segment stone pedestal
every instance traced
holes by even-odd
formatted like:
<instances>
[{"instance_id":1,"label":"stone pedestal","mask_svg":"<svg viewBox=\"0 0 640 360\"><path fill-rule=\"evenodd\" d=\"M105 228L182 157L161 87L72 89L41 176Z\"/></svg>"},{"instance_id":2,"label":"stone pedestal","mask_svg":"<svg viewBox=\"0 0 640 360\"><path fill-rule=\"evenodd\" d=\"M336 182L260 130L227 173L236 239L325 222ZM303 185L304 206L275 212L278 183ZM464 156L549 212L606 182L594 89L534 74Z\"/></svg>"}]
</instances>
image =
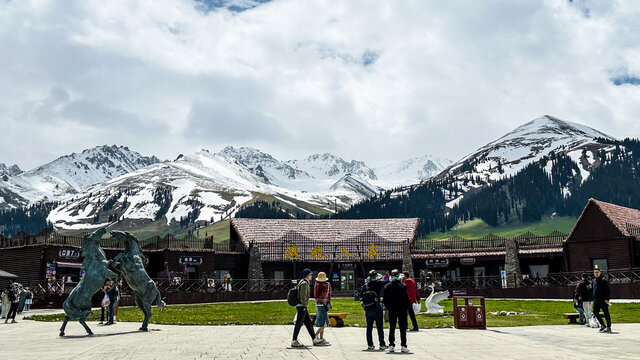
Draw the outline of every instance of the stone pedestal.
<instances>
[{"instance_id":1,"label":"stone pedestal","mask_svg":"<svg viewBox=\"0 0 640 360\"><path fill-rule=\"evenodd\" d=\"M518 242L514 239L507 239L505 243L506 247L505 262L505 268L507 288L512 288L517 287L520 282L522 278L518 255L519 247Z\"/></svg>"},{"instance_id":2,"label":"stone pedestal","mask_svg":"<svg viewBox=\"0 0 640 360\"><path fill-rule=\"evenodd\" d=\"M260 282L263 281L264 277L260 252L257 246L251 246L249 257L249 263L248 274L249 284L248 284L250 291L261 291L261 286Z\"/></svg>"}]
</instances>

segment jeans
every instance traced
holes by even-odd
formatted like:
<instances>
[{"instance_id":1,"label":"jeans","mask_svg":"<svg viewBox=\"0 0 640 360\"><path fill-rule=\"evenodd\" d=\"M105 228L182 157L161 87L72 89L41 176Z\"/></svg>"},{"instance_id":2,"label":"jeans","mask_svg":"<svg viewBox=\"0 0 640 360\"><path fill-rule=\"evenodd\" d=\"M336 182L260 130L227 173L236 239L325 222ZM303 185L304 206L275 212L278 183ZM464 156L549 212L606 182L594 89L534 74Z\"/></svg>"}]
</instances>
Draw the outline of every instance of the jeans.
<instances>
[{"instance_id":1,"label":"jeans","mask_svg":"<svg viewBox=\"0 0 640 360\"><path fill-rule=\"evenodd\" d=\"M611 327L611 320L609 312L609 309L607 304L603 302L598 302L594 301L593 306L593 312L600 323L602 327L604 324L601 314L600 316L600 312L601 310L604 314L606 321L607 327Z\"/></svg>"},{"instance_id":2,"label":"jeans","mask_svg":"<svg viewBox=\"0 0 640 360\"><path fill-rule=\"evenodd\" d=\"M107 323L112 324L113 324L114 320L114 312L113 314L115 304L114 303L110 303L108 306L107 319Z\"/></svg>"},{"instance_id":3,"label":"jeans","mask_svg":"<svg viewBox=\"0 0 640 360\"><path fill-rule=\"evenodd\" d=\"M313 325L311 320L306 306L297 306L297 317L296 322L294 328L293 336L293 340L297 340L300 331L303 324L304 324L310 335L312 339L315 339L315 333L313 329Z\"/></svg>"},{"instance_id":4,"label":"jeans","mask_svg":"<svg viewBox=\"0 0 640 360\"><path fill-rule=\"evenodd\" d=\"M579 314L579 323L580 325L584 325L585 323L585 317L584 313L585 313L584 309L581 307L575 307L575 309Z\"/></svg>"},{"instance_id":5,"label":"jeans","mask_svg":"<svg viewBox=\"0 0 640 360\"><path fill-rule=\"evenodd\" d=\"M383 322L383 312L382 308L378 305L376 310L369 310L365 311L366 320L367 324L366 333L367 342L368 346L374 346L373 337L373 331L374 321L377 330L379 343L381 347L385 345L384 337Z\"/></svg>"},{"instance_id":6,"label":"jeans","mask_svg":"<svg viewBox=\"0 0 640 360\"><path fill-rule=\"evenodd\" d=\"M407 329L407 309L403 310L389 310L389 340L390 346L395 346L395 333L396 323L398 323L400 332L401 346L406 347L407 345L407 339L406 335Z\"/></svg>"}]
</instances>

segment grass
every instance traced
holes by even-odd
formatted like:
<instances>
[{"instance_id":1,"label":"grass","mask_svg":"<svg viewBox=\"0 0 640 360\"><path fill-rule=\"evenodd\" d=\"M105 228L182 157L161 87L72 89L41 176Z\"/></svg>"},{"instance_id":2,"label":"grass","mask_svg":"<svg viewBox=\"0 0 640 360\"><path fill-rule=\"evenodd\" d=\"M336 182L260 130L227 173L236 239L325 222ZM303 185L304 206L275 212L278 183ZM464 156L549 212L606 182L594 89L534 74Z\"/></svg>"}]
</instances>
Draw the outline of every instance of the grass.
<instances>
[{"instance_id":1,"label":"grass","mask_svg":"<svg viewBox=\"0 0 640 360\"><path fill-rule=\"evenodd\" d=\"M197 305L176 305L168 306L165 311L161 312L154 308L151 323L160 324L189 325L276 325L291 324L296 311L282 300L273 302L201 304ZM495 327L543 325L565 325L569 322L561 316L563 312L575 312L570 301L502 300L490 300L486 300L487 326ZM345 321L345 326L366 326L364 312L359 302L345 298L333 299L333 309L329 312L341 312L349 314ZM452 300L448 299L440 303L445 306L445 315L417 314L417 320L421 328L433 328L452 327L454 323L453 316ZM611 308L612 323L640 323L640 303L615 303ZM124 307L119 309L118 321L142 322L142 313L136 308ZM62 321L64 314L34 315L30 319L41 321ZM504 310L526 314L514 316L504 316L489 314ZM99 321L99 312L94 311L89 318L90 321ZM309 311L314 312L316 307L310 302Z\"/></svg>"},{"instance_id":2,"label":"grass","mask_svg":"<svg viewBox=\"0 0 640 360\"><path fill-rule=\"evenodd\" d=\"M572 229L577 219L572 217L545 217L540 222L530 223L513 222L500 227L494 227L490 226L480 219L476 219L461 223L449 231L445 232L436 232L428 234L426 238L438 240L444 240L456 235L463 238L474 239L483 237L491 233L499 236L508 237L515 237L527 232L531 232L538 235L546 235L555 230L565 233L569 233Z\"/></svg>"}]
</instances>

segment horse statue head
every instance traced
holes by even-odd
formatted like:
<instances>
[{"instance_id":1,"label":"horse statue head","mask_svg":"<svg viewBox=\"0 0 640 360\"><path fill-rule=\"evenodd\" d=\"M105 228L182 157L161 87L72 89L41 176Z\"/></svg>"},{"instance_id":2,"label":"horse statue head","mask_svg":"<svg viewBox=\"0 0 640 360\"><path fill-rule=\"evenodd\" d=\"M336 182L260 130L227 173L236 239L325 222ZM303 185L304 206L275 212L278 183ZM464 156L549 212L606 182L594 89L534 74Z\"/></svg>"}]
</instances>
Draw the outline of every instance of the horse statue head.
<instances>
[{"instance_id":1,"label":"horse statue head","mask_svg":"<svg viewBox=\"0 0 640 360\"><path fill-rule=\"evenodd\" d=\"M89 234L87 234L83 237L81 242L82 254L85 259L105 259L106 255L100 246L100 241L102 237L106 232L106 228L100 228L95 231Z\"/></svg>"},{"instance_id":2,"label":"horse statue head","mask_svg":"<svg viewBox=\"0 0 640 360\"><path fill-rule=\"evenodd\" d=\"M117 239L123 247L125 253L131 256L137 256L143 258L142 250L140 246L136 237L132 234L128 232L114 230L110 232L111 236Z\"/></svg>"}]
</instances>

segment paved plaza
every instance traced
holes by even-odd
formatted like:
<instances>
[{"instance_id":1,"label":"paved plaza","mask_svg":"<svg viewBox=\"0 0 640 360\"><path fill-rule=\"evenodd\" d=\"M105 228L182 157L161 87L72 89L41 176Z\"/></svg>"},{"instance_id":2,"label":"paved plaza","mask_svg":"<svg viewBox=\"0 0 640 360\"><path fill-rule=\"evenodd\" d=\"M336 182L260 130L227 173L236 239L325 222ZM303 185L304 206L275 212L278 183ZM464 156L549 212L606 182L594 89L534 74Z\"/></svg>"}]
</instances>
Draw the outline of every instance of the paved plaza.
<instances>
[{"instance_id":1,"label":"paved plaza","mask_svg":"<svg viewBox=\"0 0 640 360\"><path fill-rule=\"evenodd\" d=\"M69 323L66 338L57 337L60 323L50 323L21 320L16 324L0 324L0 359L136 359L306 359L377 359L388 358L388 354L379 351L371 352L366 351L365 330L357 327L331 328L326 331L325 336L332 346L298 349L289 348L293 326L192 326L150 325L151 332L146 333L138 332L139 323L120 322L112 326L101 326L91 323L95 336L87 337L78 322ZM638 359L640 355L640 324L621 324L615 325L613 334L600 334L594 329L576 325L493 328L485 330L430 329L408 334L408 344L412 354L401 354L397 351L394 356L410 358L447 359L556 359L579 358ZM312 343L303 329L300 339L304 344Z\"/></svg>"}]
</instances>

